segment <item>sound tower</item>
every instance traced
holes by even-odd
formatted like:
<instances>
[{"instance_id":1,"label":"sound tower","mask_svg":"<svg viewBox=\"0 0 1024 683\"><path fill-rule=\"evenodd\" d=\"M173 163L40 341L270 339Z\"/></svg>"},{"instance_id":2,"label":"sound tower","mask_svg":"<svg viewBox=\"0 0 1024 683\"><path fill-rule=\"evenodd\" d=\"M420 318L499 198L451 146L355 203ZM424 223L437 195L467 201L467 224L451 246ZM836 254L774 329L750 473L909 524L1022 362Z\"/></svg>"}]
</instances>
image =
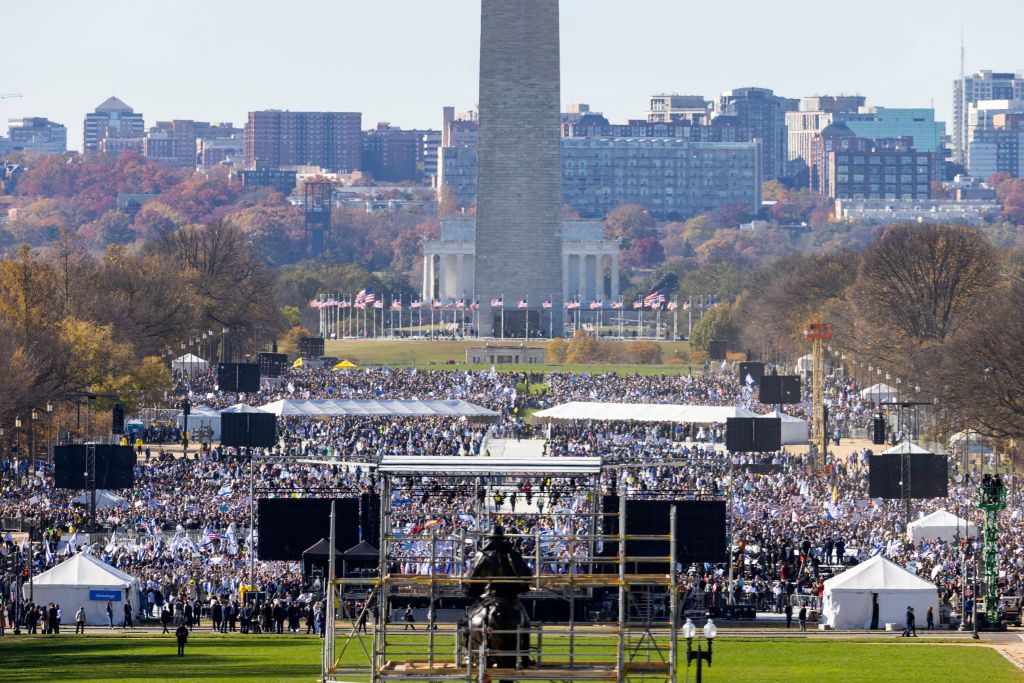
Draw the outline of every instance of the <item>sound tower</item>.
<instances>
[{"instance_id":1,"label":"sound tower","mask_svg":"<svg viewBox=\"0 0 1024 683\"><path fill-rule=\"evenodd\" d=\"M884 445L886 442L886 423L885 418L881 415L877 415L873 418L872 443L875 445Z\"/></svg>"},{"instance_id":2,"label":"sound tower","mask_svg":"<svg viewBox=\"0 0 1024 683\"><path fill-rule=\"evenodd\" d=\"M221 445L238 448L245 447L259 447L268 448L274 446L276 442L276 415L269 413L221 413Z\"/></svg>"},{"instance_id":3,"label":"sound tower","mask_svg":"<svg viewBox=\"0 0 1024 683\"><path fill-rule=\"evenodd\" d=\"M947 456L927 453L895 453L870 456L868 460L869 470L869 496L873 498L900 499L944 498L948 496L948 463Z\"/></svg>"},{"instance_id":4,"label":"sound tower","mask_svg":"<svg viewBox=\"0 0 1024 683\"><path fill-rule=\"evenodd\" d=\"M218 367L218 386L221 391L230 392L240 392L251 393L258 392L260 387L260 365L253 363L220 363Z\"/></svg>"},{"instance_id":5,"label":"sound tower","mask_svg":"<svg viewBox=\"0 0 1024 683\"><path fill-rule=\"evenodd\" d=\"M727 562L726 503L720 500L678 500L674 501L652 500L627 500L626 536L649 535L666 535L670 533L670 510L674 504L677 510L676 531L676 560L684 566L692 564ZM626 555L634 557L668 557L670 553L667 540L626 540ZM639 573L664 573L666 562L638 562L636 569ZM619 511L619 496L604 496L603 501L604 513ZM618 535L618 518L605 516L604 533ZM603 555L617 554L618 543L606 541Z\"/></svg>"},{"instance_id":6,"label":"sound tower","mask_svg":"<svg viewBox=\"0 0 1024 683\"><path fill-rule=\"evenodd\" d=\"M726 429L726 449L730 452L771 452L778 451L781 447L781 418L727 418Z\"/></svg>"},{"instance_id":7,"label":"sound tower","mask_svg":"<svg viewBox=\"0 0 1024 683\"><path fill-rule=\"evenodd\" d=\"M741 385L746 385L748 374L755 385L760 385L764 376L765 365L761 362L755 362L748 361L739 363L738 379Z\"/></svg>"},{"instance_id":8,"label":"sound tower","mask_svg":"<svg viewBox=\"0 0 1024 683\"><path fill-rule=\"evenodd\" d=\"M258 532L257 556L262 560L285 561L302 561L302 552L322 539L330 539L330 510L332 499L309 499L275 498L257 500ZM359 531L362 527L362 539L374 547L379 547L379 496L375 494L364 494L360 497L333 499L336 503L335 516L336 549L341 553L360 542Z\"/></svg>"},{"instance_id":9,"label":"sound tower","mask_svg":"<svg viewBox=\"0 0 1024 683\"><path fill-rule=\"evenodd\" d=\"M759 386L759 401L764 404L769 405L796 404L800 403L800 376L766 375Z\"/></svg>"},{"instance_id":10,"label":"sound tower","mask_svg":"<svg viewBox=\"0 0 1024 683\"><path fill-rule=\"evenodd\" d=\"M320 337L299 338L298 349L298 355L304 358L320 357L324 355L324 339Z\"/></svg>"},{"instance_id":11,"label":"sound tower","mask_svg":"<svg viewBox=\"0 0 1024 683\"><path fill-rule=\"evenodd\" d=\"M287 354L262 352L258 354L258 363L261 377L279 377L283 375L289 366Z\"/></svg>"},{"instance_id":12,"label":"sound tower","mask_svg":"<svg viewBox=\"0 0 1024 683\"><path fill-rule=\"evenodd\" d=\"M91 447L95 448L95 480L97 489L122 489L134 487L134 468L136 464L136 454L130 446L99 444L89 446L82 444L54 446L54 487L61 489L87 489L89 485L87 467L87 448Z\"/></svg>"},{"instance_id":13,"label":"sound tower","mask_svg":"<svg viewBox=\"0 0 1024 683\"><path fill-rule=\"evenodd\" d=\"M116 435L125 433L125 418L123 405L119 403L114 403L112 409L112 426L111 433Z\"/></svg>"}]
</instances>

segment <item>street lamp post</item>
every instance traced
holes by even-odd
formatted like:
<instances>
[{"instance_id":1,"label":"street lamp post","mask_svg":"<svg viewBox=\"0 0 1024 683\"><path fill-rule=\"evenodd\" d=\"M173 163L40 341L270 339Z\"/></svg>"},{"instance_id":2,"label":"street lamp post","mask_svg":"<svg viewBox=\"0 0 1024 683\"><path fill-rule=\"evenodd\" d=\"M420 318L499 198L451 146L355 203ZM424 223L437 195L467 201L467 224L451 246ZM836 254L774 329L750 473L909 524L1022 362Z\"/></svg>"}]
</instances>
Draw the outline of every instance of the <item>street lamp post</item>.
<instances>
[{"instance_id":1,"label":"street lamp post","mask_svg":"<svg viewBox=\"0 0 1024 683\"><path fill-rule=\"evenodd\" d=\"M702 683L702 665L706 660L708 667L712 666L713 640L717 634L717 627L709 617L703 629L703 633L707 641L707 651L702 650L699 643L696 652L692 648L692 641L696 633L696 627L688 617L682 628L683 635L687 642L687 668L693 660L697 660L696 677L696 683Z\"/></svg>"},{"instance_id":2,"label":"street lamp post","mask_svg":"<svg viewBox=\"0 0 1024 683\"><path fill-rule=\"evenodd\" d=\"M16 440L15 443L15 449L17 456L15 461L16 479L19 488L21 484L20 468L20 442ZM19 416L15 416L15 426L16 430L22 430L22 418Z\"/></svg>"}]
</instances>

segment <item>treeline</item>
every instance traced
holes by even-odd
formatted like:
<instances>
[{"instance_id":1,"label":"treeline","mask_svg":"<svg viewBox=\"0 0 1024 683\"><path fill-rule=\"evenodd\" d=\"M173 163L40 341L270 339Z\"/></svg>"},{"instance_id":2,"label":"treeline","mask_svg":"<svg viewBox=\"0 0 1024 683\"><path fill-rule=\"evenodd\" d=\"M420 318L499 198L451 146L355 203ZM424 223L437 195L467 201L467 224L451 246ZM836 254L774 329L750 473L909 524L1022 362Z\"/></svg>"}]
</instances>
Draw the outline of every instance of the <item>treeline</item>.
<instances>
[{"instance_id":1,"label":"treeline","mask_svg":"<svg viewBox=\"0 0 1024 683\"><path fill-rule=\"evenodd\" d=\"M196 348L190 341L204 338L204 350L213 357L239 357L262 349L286 326L276 300L273 274L234 224L215 222L200 226L188 226L130 249L114 244L98 255L87 250L78 235L63 230L52 247L34 250L25 245L0 263L0 364L0 423L42 405L77 400L81 394L107 394L132 408L162 399L169 386L169 360Z\"/></svg>"}]
</instances>

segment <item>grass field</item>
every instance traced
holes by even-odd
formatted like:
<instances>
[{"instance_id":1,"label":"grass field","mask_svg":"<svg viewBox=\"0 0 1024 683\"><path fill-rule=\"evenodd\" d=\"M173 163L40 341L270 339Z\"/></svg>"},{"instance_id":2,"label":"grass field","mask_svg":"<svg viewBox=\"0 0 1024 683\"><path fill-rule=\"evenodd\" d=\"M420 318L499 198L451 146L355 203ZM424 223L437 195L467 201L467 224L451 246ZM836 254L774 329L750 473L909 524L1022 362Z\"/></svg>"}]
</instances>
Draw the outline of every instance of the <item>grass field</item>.
<instances>
[{"instance_id":1,"label":"grass field","mask_svg":"<svg viewBox=\"0 0 1024 683\"><path fill-rule=\"evenodd\" d=\"M105 635L44 637L8 636L0 639L0 682L37 680L56 681L313 681L319 677L320 639L304 636L257 636L193 634L184 658L178 658L172 636L140 635L110 636ZM1023 680L1020 672L990 648L900 640L872 641L820 639L781 639L731 638L726 635L715 641L713 668L705 670L705 680L738 683L786 682L791 683L860 683L897 681L901 683L931 683L935 680L1004 683ZM362 659L362 651L353 642L345 660ZM398 636L397 642L412 640ZM681 671L680 680L687 680Z\"/></svg>"},{"instance_id":2,"label":"grass field","mask_svg":"<svg viewBox=\"0 0 1024 683\"><path fill-rule=\"evenodd\" d=\"M465 364L466 349L471 346L478 346L481 342L472 341L424 340L326 340L325 355L349 360L357 364L380 364L395 367L409 366L456 370L489 368L490 364L473 366ZM612 365L606 364L584 365L520 365L499 365L498 370L527 371L609 372L652 374L676 374L688 372L690 368L682 365ZM664 358L669 358L678 350L688 349L688 342L661 342ZM547 341L520 342L512 340L510 344L524 343L532 347L544 347Z\"/></svg>"}]
</instances>

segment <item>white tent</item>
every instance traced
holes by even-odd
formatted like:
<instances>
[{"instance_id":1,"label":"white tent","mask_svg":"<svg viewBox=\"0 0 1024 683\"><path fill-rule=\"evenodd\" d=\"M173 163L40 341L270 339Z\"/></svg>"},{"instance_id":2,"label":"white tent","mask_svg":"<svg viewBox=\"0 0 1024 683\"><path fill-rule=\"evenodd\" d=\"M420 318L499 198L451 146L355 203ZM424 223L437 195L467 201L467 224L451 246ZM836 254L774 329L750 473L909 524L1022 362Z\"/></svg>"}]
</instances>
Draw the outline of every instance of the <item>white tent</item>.
<instances>
[{"instance_id":1,"label":"white tent","mask_svg":"<svg viewBox=\"0 0 1024 683\"><path fill-rule=\"evenodd\" d=\"M880 454L882 455L911 454L920 454L933 453L918 444L911 441L903 441L893 446Z\"/></svg>"},{"instance_id":2,"label":"white tent","mask_svg":"<svg viewBox=\"0 0 1024 683\"><path fill-rule=\"evenodd\" d=\"M190 434L190 442L194 443L198 441L201 427L209 427L212 431L212 440L216 441L220 439L221 431L221 421L220 412L207 405L192 406L188 418L188 430ZM178 428L184 428L185 418L184 413L180 413L175 417Z\"/></svg>"},{"instance_id":3,"label":"white tent","mask_svg":"<svg viewBox=\"0 0 1024 683\"><path fill-rule=\"evenodd\" d=\"M183 372L191 374L195 372L201 372L206 371L209 367L209 363L205 360L193 354L188 353L172 361L172 370Z\"/></svg>"},{"instance_id":4,"label":"white tent","mask_svg":"<svg viewBox=\"0 0 1024 683\"><path fill-rule=\"evenodd\" d=\"M459 400L332 400L328 399L310 400L299 400L283 399L261 406L259 410L281 416L311 416L318 417L345 416L440 417L497 418L498 413L471 403Z\"/></svg>"},{"instance_id":5,"label":"white tent","mask_svg":"<svg viewBox=\"0 0 1024 683\"><path fill-rule=\"evenodd\" d=\"M229 413L235 414L242 413L263 413L267 412L259 408L242 403L239 403L219 411L220 414Z\"/></svg>"},{"instance_id":6,"label":"white tent","mask_svg":"<svg viewBox=\"0 0 1024 683\"><path fill-rule=\"evenodd\" d=\"M134 613L138 609L139 583L137 579L107 564L85 552L81 552L49 570L34 577L31 587L27 581L23 587L23 594L26 600L30 597L30 590L36 604L57 603L62 607L65 624L71 624L79 607L85 607L87 625L107 625L106 604L108 600L113 604L115 624L124 620L124 605L127 600Z\"/></svg>"},{"instance_id":7,"label":"white tent","mask_svg":"<svg viewBox=\"0 0 1024 683\"><path fill-rule=\"evenodd\" d=\"M919 627L923 627L928 608L932 606L934 615L938 616L938 596L936 587L880 555L876 556L824 582L823 613L828 626L837 629L865 629L871 626L874 599L878 605L878 627L883 628L885 623L904 624L907 607L913 606Z\"/></svg>"},{"instance_id":8,"label":"white tent","mask_svg":"<svg viewBox=\"0 0 1024 683\"><path fill-rule=\"evenodd\" d=\"M100 489L96 491L96 508L99 510L103 509L124 508L128 506L128 500L107 490ZM85 492L72 499L72 504L88 506L90 503L90 496L89 492Z\"/></svg>"},{"instance_id":9,"label":"white tent","mask_svg":"<svg viewBox=\"0 0 1024 683\"><path fill-rule=\"evenodd\" d=\"M949 437L949 447L959 449L961 453L965 442L969 450L970 454L979 455L990 454L994 452L987 438L972 430L966 430L955 433Z\"/></svg>"},{"instance_id":10,"label":"white tent","mask_svg":"<svg viewBox=\"0 0 1024 683\"><path fill-rule=\"evenodd\" d=\"M932 540L939 539L952 542L958 537L963 538L968 536L976 537L978 529L976 525L944 510L939 510L909 523L907 530L908 539L917 544L923 540Z\"/></svg>"},{"instance_id":11,"label":"white tent","mask_svg":"<svg viewBox=\"0 0 1024 683\"><path fill-rule=\"evenodd\" d=\"M896 388L883 383L879 383L864 389L860 392L861 398L876 402L884 402L897 400L898 396L898 392Z\"/></svg>"},{"instance_id":12,"label":"white tent","mask_svg":"<svg viewBox=\"0 0 1024 683\"><path fill-rule=\"evenodd\" d=\"M774 410L763 417L774 418L779 418L781 422L782 445L804 444L808 443L809 423L805 420Z\"/></svg>"},{"instance_id":13,"label":"white tent","mask_svg":"<svg viewBox=\"0 0 1024 683\"><path fill-rule=\"evenodd\" d=\"M795 368L796 373L801 374L810 373L813 369L813 356L809 354L798 358Z\"/></svg>"},{"instance_id":14,"label":"white tent","mask_svg":"<svg viewBox=\"0 0 1024 683\"><path fill-rule=\"evenodd\" d=\"M580 402L576 401L559 405L533 414L533 420L604 420L650 422L665 422L703 424L724 424L729 417L760 417L754 413L743 408L731 406L711 406L676 404L640 404L597 402Z\"/></svg>"}]
</instances>

